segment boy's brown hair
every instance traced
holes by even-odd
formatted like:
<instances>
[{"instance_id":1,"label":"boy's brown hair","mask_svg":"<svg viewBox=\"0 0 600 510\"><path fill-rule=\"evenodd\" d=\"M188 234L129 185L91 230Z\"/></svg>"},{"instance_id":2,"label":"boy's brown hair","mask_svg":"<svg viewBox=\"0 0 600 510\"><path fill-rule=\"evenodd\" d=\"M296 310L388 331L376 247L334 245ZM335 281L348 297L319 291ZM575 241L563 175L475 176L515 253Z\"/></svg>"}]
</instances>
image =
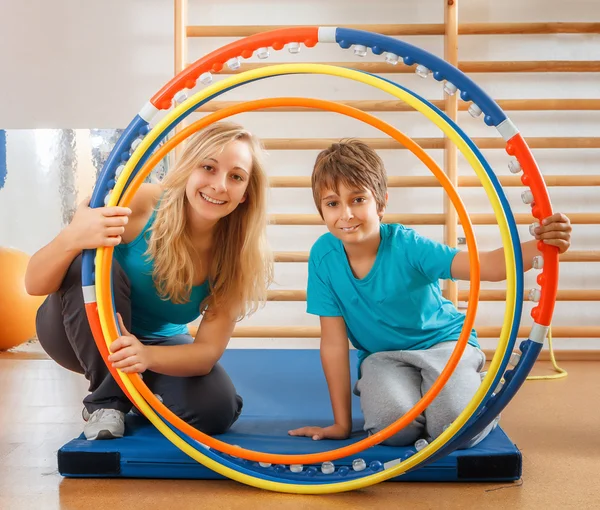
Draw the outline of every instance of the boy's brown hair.
<instances>
[{"instance_id":1,"label":"boy's brown hair","mask_svg":"<svg viewBox=\"0 0 600 510\"><path fill-rule=\"evenodd\" d=\"M321 201L321 192L325 189L330 189L338 193L338 187L340 182L349 188L367 189L372 192L376 202L378 212L382 212L386 205L387 179L386 171L382 160L374 150L362 141L354 139L346 139L332 145L328 148L320 152L316 159L311 179L311 183L314 201L319 213L323 217Z\"/></svg>"}]
</instances>

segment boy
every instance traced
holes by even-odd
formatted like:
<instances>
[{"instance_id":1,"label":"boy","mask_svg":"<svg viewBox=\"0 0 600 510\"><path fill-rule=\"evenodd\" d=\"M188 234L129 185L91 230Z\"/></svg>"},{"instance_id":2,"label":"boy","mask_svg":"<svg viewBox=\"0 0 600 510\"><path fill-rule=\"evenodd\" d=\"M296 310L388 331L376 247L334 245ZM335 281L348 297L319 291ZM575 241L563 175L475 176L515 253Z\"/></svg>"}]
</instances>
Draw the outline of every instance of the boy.
<instances>
[{"instance_id":1,"label":"boy","mask_svg":"<svg viewBox=\"0 0 600 510\"><path fill-rule=\"evenodd\" d=\"M469 280L469 259L467 253L430 240L401 225L381 223L388 197L384 164L374 150L356 139L334 144L318 155L312 175L312 186L315 203L330 232L318 239L310 251L307 297L307 312L321 317L321 358L329 389L335 423L328 427L305 427L290 431L290 435L307 436L316 439L345 439L351 434L351 398L348 337L358 351L359 363L359 379L354 390L359 395L367 433L372 434L385 428L411 409L436 380L454 349L465 318L441 292L438 279ZM433 440L462 412L480 385L485 357L472 330L469 342L454 373L438 396L419 418L382 444L401 446L412 444L419 438ZM571 227L568 217L555 213L535 230L535 240L522 244L525 271L531 269L533 258L540 254L536 247L538 240L557 247L562 254L569 248ZM506 278L503 248L480 253L481 281L501 281ZM482 440L493 429L493 422L471 442L470 447Z\"/></svg>"}]
</instances>

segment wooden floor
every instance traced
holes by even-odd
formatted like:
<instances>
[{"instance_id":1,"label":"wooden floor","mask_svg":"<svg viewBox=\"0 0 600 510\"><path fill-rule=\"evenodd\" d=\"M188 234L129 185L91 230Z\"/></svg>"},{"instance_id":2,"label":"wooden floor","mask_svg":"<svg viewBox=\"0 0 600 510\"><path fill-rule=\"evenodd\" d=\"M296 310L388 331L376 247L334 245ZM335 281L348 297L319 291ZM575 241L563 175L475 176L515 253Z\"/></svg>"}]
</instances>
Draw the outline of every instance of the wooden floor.
<instances>
[{"instance_id":1,"label":"wooden floor","mask_svg":"<svg viewBox=\"0 0 600 510\"><path fill-rule=\"evenodd\" d=\"M453 508L506 509L599 509L600 502L600 362L565 362L560 364L570 372L566 379L556 381L528 382L502 416L502 425L522 451L524 459L523 480L513 484L433 484L385 483L356 492L325 496L298 496L268 493L229 481L106 480L63 479L56 471L56 451L61 445L81 432L81 401L87 388L81 377L67 372L48 360L23 360L4 353L0 358L0 510L65 508L69 509L138 508L163 510L213 507L220 510L232 508L349 508L353 507L372 508L448 509ZM549 363L541 362L535 373L550 373Z\"/></svg>"}]
</instances>

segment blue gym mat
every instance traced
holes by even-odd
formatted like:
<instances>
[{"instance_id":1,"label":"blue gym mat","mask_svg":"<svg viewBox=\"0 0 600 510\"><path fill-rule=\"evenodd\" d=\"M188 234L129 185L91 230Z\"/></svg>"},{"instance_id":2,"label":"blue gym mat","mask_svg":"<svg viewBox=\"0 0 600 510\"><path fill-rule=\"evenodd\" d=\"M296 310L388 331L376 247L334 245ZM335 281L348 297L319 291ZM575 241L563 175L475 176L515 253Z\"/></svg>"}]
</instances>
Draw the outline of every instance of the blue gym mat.
<instances>
[{"instance_id":1,"label":"blue gym mat","mask_svg":"<svg viewBox=\"0 0 600 510\"><path fill-rule=\"evenodd\" d=\"M316 442L309 438L292 438L286 434L289 429L307 425L326 426L332 424L332 415L326 383L321 367L318 350L259 350L234 349L226 351L221 361L244 400L244 407L241 415L230 431L217 437L224 441L250 449L273 453L291 454L310 453L334 449L357 441L365 437L359 399L353 395L353 433L350 439L342 441L325 440ZM111 477L201 479L222 479L220 475L197 463L170 443L144 418L130 414L126 417L126 435L121 439L102 441L86 441L82 435L66 444L58 451L58 467L60 474L66 477ZM454 452L448 456L424 467L395 478L396 481L512 481L520 478L522 466L521 454L501 428L497 427L487 438L474 448ZM367 463L376 460L383 462L404 457L413 447L398 447L376 446L354 456L334 461L335 466L350 465L355 457L363 458ZM354 385L356 360L355 351L350 351Z\"/></svg>"}]
</instances>

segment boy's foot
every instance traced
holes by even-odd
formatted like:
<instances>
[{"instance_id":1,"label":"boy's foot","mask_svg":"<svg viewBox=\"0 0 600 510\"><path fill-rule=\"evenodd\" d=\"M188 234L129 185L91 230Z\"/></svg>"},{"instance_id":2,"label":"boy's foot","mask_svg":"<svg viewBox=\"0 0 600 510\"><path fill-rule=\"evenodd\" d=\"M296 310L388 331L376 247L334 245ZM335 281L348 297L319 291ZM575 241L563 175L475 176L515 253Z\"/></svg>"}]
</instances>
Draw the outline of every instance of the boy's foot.
<instances>
[{"instance_id":1,"label":"boy's foot","mask_svg":"<svg viewBox=\"0 0 600 510\"><path fill-rule=\"evenodd\" d=\"M108 439L121 438L124 434L124 413L114 409L99 409L90 414L85 407L82 413L83 419L87 421L84 427L84 434L87 440Z\"/></svg>"},{"instance_id":2,"label":"boy's foot","mask_svg":"<svg viewBox=\"0 0 600 510\"><path fill-rule=\"evenodd\" d=\"M461 449L466 449L475 446L485 439L491 432L497 428L501 416L499 413L490 424L488 424L486 428L461 447Z\"/></svg>"}]
</instances>

